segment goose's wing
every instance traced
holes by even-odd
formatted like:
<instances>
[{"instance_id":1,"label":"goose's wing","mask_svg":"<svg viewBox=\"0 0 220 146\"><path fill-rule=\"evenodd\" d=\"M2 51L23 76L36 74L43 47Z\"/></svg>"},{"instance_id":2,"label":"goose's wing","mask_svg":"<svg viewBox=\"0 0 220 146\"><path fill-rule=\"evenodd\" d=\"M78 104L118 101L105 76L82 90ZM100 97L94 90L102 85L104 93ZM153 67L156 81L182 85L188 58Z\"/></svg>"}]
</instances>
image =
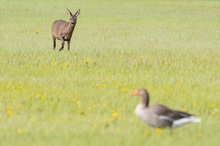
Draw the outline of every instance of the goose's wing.
<instances>
[{"instance_id":1,"label":"goose's wing","mask_svg":"<svg viewBox=\"0 0 220 146\"><path fill-rule=\"evenodd\" d=\"M185 112L180 111L176 111L169 108L163 105L158 104L156 105L151 106L151 108L156 115L160 117L158 118L165 119L171 121L177 120L180 119L187 117L193 116L192 115Z\"/></svg>"}]
</instances>

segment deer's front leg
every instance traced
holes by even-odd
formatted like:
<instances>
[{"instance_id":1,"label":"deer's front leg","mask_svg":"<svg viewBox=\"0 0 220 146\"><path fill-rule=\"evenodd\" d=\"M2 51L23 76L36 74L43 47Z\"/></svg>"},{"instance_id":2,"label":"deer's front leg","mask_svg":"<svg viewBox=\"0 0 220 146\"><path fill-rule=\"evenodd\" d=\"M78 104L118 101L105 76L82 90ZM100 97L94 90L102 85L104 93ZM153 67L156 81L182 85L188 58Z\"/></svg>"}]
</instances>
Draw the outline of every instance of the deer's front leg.
<instances>
[{"instance_id":1,"label":"deer's front leg","mask_svg":"<svg viewBox=\"0 0 220 146\"><path fill-rule=\"evenodd\" d=\"M68 49L70 52L70 40L67 41L68 45Z\"/></svg>"},{"instance_id":2,"label":"deer's front leg","mask_svg":"<svg viewBox=\"0 0 220 146\"><path fill-rule=\"evenodd\" d=\"M64 48L64 43L65 45L64 40L64 36L61 36L61 40L62 44L61 42L61 47L59 51L62 51Z\"/></svg>"},{"instance_id":3,"label":"deer's front leg","mask_svg":"<svg viewBox=\"0 0 220 146\"><path fill-rule=\"evenodd\" d=\"M53 41L53 49L57 48L56 47L56 39L53 35L52 37Z\"/></svg>"}]
</instances>

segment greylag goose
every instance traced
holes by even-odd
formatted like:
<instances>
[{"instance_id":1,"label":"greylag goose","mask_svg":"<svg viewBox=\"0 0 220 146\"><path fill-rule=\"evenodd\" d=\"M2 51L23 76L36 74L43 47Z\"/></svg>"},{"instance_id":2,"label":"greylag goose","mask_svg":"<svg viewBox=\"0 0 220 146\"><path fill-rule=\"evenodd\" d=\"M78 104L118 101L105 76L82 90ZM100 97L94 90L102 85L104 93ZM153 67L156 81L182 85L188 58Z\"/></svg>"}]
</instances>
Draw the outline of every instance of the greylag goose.
<instances>
[{"instance_id":1,"label":"greylag goose","mask_svg":"<svg viewBox=\"0 0 220 146\"><path fill-rule=\"evenodd\" d=\"M201 122L201 119L193 116L193 115L190 114L182 111L173 110L163 105L159 104L149 106L149 95L146 89L140 89L138 90L133 92L132 95L133 96L137 96L137 95L142 97L142 102L138 104L138 105L135 110L136 115L144 122L149 125L156 128L164 128L166 127L173 128L192 122Z\"/></svg>"}]
</instances>

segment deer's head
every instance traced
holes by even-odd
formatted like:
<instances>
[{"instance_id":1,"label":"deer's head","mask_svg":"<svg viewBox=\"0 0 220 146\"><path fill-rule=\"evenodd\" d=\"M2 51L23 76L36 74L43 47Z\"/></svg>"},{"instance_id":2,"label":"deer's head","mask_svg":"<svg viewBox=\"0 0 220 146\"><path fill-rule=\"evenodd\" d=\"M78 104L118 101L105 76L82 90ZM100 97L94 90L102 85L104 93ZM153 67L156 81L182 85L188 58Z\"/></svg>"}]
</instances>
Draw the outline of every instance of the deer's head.
<instances>
[{"instance_id":1,"label":"deer's head","mask_svg":"<svg viewBox=\"0 0 220 146\"><path fill-rule=\"evenodd\" d=\"M67 8L67 14L69 15L70 21L69 19L70 24L74 26L76 24L78 15L80 14L80 9L73 15Z\"/></svg>"}]
</instances>

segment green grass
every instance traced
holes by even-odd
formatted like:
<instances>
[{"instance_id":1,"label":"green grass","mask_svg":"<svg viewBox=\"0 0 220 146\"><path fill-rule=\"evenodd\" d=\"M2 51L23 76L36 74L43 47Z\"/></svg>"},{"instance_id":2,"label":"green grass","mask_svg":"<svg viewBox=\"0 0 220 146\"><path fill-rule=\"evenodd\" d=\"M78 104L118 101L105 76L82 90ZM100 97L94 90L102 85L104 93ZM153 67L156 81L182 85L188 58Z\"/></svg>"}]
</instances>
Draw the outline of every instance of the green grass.
<instances>
[{"instance_id":1,"label":"green grass","mask_svg":"<svg viewBox=\"0 0 220 146\"><path fill-rule=\"evenodd\" d=\"M82 0L78 1L26 1L0 0L0 7L0 132L0 145L5 146L42 145L56 145L101 146L106 145L110 146L159 145L167 146L174 145L183 146L188 145L215 146L219 144L220 132L220 33L220 2L216 1L135 1L131 0L123 1ZM151 104L161 103L173 108L188 111L202 118L202 123L196 124L190 124L174 130L172 137L169 130L165 129L159 133L154 129L143 124L134 114L135 107L140 101L139 97L130 97L130 92L142 87L148 88L151 96ZM59 53L60 43L58 41L56 50L52 50L51 26L52 22L57 19L69 20L65 8L68 8L75 13L80 7L81 11L73 36L71 44L71 53L67 52L67 46ZM113 117L112 113L117 113L118 117ZM34 33L37 28L39 33Z\"/></svg>"}]
</instances>

